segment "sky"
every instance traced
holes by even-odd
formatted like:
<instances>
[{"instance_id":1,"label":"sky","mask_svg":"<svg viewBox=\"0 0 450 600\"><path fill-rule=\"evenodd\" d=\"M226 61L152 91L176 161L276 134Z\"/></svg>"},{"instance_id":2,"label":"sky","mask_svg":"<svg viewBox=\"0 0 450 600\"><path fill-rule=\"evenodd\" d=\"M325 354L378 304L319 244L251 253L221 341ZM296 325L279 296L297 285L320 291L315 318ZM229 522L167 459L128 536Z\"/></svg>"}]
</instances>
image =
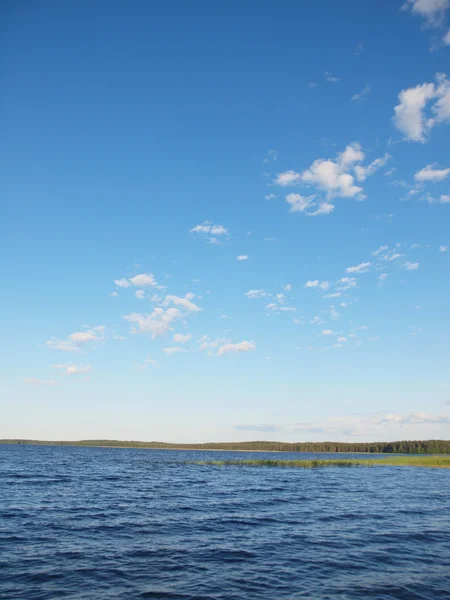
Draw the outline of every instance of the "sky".
<instances>
[{"instance_id":1,"label":"sky","mask_svg":"<svg viewBox=\"0 0 450 600\"><path fill-rule=\"evenodd\" d=\"M0 438L149 440L180 442L259 440L353 442L435 438L450 439L450 0L384 0L365 2L326 0L238 2L173 1L161 2L10 0L2 3L0 23L0 150L2 325L0 392Z\"/></svg>"}]
</instances>

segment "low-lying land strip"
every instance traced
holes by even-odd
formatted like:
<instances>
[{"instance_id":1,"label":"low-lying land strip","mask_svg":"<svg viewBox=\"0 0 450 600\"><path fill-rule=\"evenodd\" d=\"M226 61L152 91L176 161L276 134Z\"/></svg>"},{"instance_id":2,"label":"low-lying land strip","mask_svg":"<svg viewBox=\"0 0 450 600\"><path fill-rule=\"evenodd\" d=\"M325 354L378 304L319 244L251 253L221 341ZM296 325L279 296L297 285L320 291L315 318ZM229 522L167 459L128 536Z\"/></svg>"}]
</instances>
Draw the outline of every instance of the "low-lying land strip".
<instances>
[{"instance_id":1,"label":"low-lying land strip","mask_svg":"<svg viewBox=\"0 0 450 600\"><path fill-rule=\"evenodd\" d=\"M272 452L355 453L366 453L371 454L378 453L411 454L450 454L450 440L414 440L387 442L354 443L336 442L303 442L295 443L264 441L209 443L177 443L107 440L53 441L18 439L2 439L0 444L43 445L95 447L138 448L177 450L207 450L230 451Z\"/></svg>"},{"instance_id":2,"label":"low-lying land strip","mask_svg":"<svg viewBox=\"0 0 450 600\"><path fill-rule=\"evenodd\" d=\"M337 459L323 460L319 459L315 460L285 460L269 459L235 460L189 461L189 464L216 466L264 467L284 467L309 468L332 467L363 467L396 466L428 467L437 468L450 468L450 456L393 456L393 457L377 459Z\"/></svg>"}]
</instances>

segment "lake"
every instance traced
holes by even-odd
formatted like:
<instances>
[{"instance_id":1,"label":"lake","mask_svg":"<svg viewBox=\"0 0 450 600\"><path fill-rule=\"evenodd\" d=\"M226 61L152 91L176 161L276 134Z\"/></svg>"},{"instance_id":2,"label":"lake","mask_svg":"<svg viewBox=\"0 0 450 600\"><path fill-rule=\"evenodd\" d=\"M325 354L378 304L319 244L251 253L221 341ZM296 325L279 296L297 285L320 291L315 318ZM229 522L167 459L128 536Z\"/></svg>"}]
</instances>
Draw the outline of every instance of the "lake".
<instances>
[{"instance_id":1,"label":"lake","mask_svg":"<svg viewBox=\"0 0 450 600\"><path fill-rule=\"evenodd\" d=\"M450 469L402 467L297 469L293 468L200 466L184 463L190 460L212 460L222 458L337 458L343 455L196 451L170 451L131 449L0 445L0 599L52 600L62 598L81 600L156 599L189 600L368 599L437 600L450 598Z\"/></svg>"}]
</instances>

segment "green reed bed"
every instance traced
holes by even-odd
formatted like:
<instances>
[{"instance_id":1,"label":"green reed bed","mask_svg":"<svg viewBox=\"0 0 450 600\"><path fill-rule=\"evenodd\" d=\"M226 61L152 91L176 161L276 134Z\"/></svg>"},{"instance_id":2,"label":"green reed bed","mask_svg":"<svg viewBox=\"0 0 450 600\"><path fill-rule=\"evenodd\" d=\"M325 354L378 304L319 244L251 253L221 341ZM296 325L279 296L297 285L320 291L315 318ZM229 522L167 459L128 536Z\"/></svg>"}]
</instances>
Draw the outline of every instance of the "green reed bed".
<instances>
[{"instance_id":1,"label":"green reed bed","mask_svg":"<svg viewBox=\"0 0 450 600\"><path fill-rule=\"evenodd\" d=\"M223 460L188 461L188 464L215 466L263 467L278 467L284 468L288 467L305 468L344 467L366 467L389 466L404 466L446 468L450 468L450 456L404 456L400 457L388 457L380 459L339 459L295 460L267 459L259 459L241 460L237 459Z\"/></svg>"}]
</instances>

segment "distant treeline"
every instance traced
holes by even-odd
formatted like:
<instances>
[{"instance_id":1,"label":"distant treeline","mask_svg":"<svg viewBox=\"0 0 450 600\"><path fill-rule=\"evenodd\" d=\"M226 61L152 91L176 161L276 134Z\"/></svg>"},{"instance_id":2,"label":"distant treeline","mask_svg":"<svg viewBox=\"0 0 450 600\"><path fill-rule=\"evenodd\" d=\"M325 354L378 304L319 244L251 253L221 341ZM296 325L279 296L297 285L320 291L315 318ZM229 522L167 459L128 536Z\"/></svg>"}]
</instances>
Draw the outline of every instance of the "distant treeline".
<instances>
[{"instance_id":1,"label":"distant treeline","mask_svg":"<svg viewBox=\"0 0 450 600\"><path fill-rule=\"evenodd\" d=\"M115 447L132 448L203 450L254 451L301 452L311 452L370 453L432 454L450 454L450 440L430 440L408 441L360 443L324 442L308 442L292 443L263 441L183 444L156 442L105 440L57 441L45 441L18 439L0 439L0 444L46 445L63 446Z\"/></svg>"}]
</instances>

